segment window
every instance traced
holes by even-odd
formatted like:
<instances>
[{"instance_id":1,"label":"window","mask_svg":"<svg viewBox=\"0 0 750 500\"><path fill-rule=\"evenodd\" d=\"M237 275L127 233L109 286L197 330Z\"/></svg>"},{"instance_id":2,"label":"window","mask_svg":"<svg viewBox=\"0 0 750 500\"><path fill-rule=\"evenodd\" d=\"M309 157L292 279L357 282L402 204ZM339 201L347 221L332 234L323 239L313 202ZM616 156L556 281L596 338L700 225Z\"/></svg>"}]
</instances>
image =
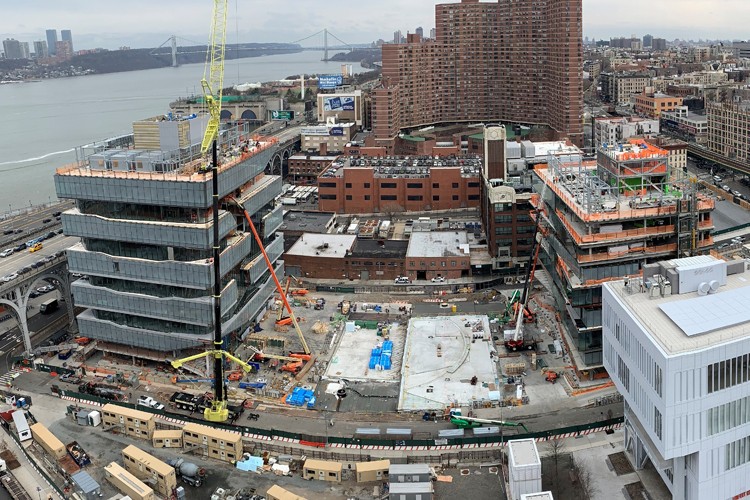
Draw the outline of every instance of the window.
<instances>
[{"instance_id":1,"label":"window","mask_svg":"<svg viewBox=\"0 0 750 500\"><path fill-rule=\"evenodd\" d=\"M371 184L369 183L364 183L364 188L370 188L371 186Z\"/></svg>"},{"instance_id":2,"label":"window","mask_svg":"<svg viewBox=\"0 0 750 500\"><path fill-rule=\"evenodd\" d=\"M349 189L352 188L352 183L345 183L345 188Z\"/></svg>"},{"instance_id":3,"label":"window","mask_svg":"<svg viewBox=\"0 0 750 500\"><path fill-rule=\"evenodd\" d=\"M662 416L658 409L655 406L654 411L654 430L659 439L662 439Z\"/></svg>"},{"instance_id":4,"label":"window","mask_svg":"<svg viewBox=\"0 0 750 500\"><path fill-rule=\"evenodd\" d=\"M468 185L469 188L475 188L479 187L479 182L469 182Z\"/></svg>"},{"instance_id":5,"label":"window","mask_svg":"<svg viewBox=\"0 0 750 500\"><path fill-rule=\"evenodd\" d=\"M439 183L432 183L432 188L434 189L438 189L439 187Z\"/></svg>"},{"instance_id":6,"label":"window","mask_svg":"<svg viewBox=\"0 0 750 500\"><path fill-rule=\"evenodd\" d=\"M383 201L393 201L397 200L397 196L395 195L381 195L380 199Z\"/></svg>"},{"instance_id":7,"label":"window","mask_svg":"<svg viewBox=\"0 0 750 500\"><path fill-rule=\"evenodd\" d=\"M410 267L415 267L415 261L410 261Z\"/></svg>"},{"instance_id":8,"label":"window","mask_svg":"<svg viewBox=\"0 0 750 500\"><path fill-rule=\"evenodd\" d=\"M439 196L437 195L433 195L432 200L435 201L439 201Z\"/></svg>"},{"instance_id":9,"label":"window","mask_svg":"<svg viewBox=\"0 0 750 500\"><path fill-rule=\"evenodd\" d=\"M319 187L324 188L335 188L337 187L337 183L333 182L320 182L319 185Z\"/></svg>"},{"instance_id":10,"label":"window","mask_svg":"<svg viewBox=\"0 0 750 500\"><path fill-rule=\"evenodd\" d=\"M708 394L717 391L750 381L750 354L745 354L731 359L708 365L707 370L707 378Z\"/></svg>"},{"instance_id":11,"label":"window","mask_svg":"<svg viewBox=\"0 0 750 500\"><path fill-rule=\"evenodd\" d=\"M364 195L364 200L366 201L370 201L371 199L371 195Z\"/></svg>"},{"instance_id":12,"label":"window","mask_svg":"<svg viewBox=\"0 0 750 500\"><path fill-rule=\"evenodd\" d=\"M407 196L407 200L410 201L423 201L423 196L421 195L409 195L411 196Z\"/></svg>"},{"instance_id":13,"label":"window","mask_svg":"<svg viewBox=\"0 0 750 500\"><path fill-rule=\"evenodd\" d=\"M353 199L352 195L345 195L345 200L347 201L351 201Z\"/></svg>"},{"instance_id":14,"label":"window","mask_svg":"<svg viewBox=\"0 0 750 500\"><path fill-rule=\"evenodd\" d=\"M725 448L725 470L733 469L750 461L750 437L745 437L741 439L727 444Z\"/></svg>"},{"instance_id":15,"label":"window","mask_svg":"<svg viewBox=\"0 0 750 500\"><path fill-rule=\"evenodd\" d=\"M422 189L423 187L423 183L407 183L407 188L412 189Z\"/></svg>"},{"instance_id":16,"label":"window","mask_svg":"<svg viewBox=\"0 0 750 500\"><path fill-rule=\"evenodd\" d=\"M390 182L385 182L381 183L381 188L387 188L387 189L391 188L395 188L397 187L396 183Z\"/></svg>"},{"instance_id":17,"label":"window","mask_svg":"<svg viewBox=\"0 0 750 500\"><path fill-rule=\"evenodd\" d=\"M513 217L510 215L495 215L494 219L496 224L497 223L510 223L513 221Z\"/></svg>"},{"instance_id":18,"label":"window","mask_svg":"<svg viewBox=\"0 0 750 500\"><path fill-rule=\"evenodd\" d=\"M446 262L444 261L441 262L441 267L446 267Z\"/></svg>"},{"instance_id":19,"label":"window","mask_svg":"<svg viewBox=\"0 0 750 500\"><path fill-rule=\"evenodd\" d=\"M456 267L456 261L451 261L451 265L452 267Z\"/></svg>"},{"instance_id":20,"label":"window","mask_svg":"<svg viewBox=\"0 0 750 500\"><path fill-rule=\"evenodd\" d=\"M457 195L452 195L452 199L453 201L457 201L459 200L459 196Z\"/></svg>"},{"instance_id":21,"label":"window","mask_svg":"<svg viewBox=\"0 0 750 500\"><path fill-rule=\"evenodd\" d=\"M320 194L319 197L320 199L325 200L336 200L337 198L338 197L334 194Z\"/></svg>"},{"instance_id":22,"label":"window","mask_svg":"<svg viewBox=\"0 0 750 500\"><path fill-rule=\"evenodd\" d=\"M472 195L468 195L468 199L473 201L474 200L478 200L480 199L480 195L478 194L470 194Z\"/></svg>"},{"instance_id":23,"label":"window","mask_svg":"<svg viewBox=\"0 0 750 500\"><path fill-rule=\"evenodd\" d=\"M459 187L459 183L452 183L452 188L454 189L458 189Z\"/></svg>"}]
</instances>

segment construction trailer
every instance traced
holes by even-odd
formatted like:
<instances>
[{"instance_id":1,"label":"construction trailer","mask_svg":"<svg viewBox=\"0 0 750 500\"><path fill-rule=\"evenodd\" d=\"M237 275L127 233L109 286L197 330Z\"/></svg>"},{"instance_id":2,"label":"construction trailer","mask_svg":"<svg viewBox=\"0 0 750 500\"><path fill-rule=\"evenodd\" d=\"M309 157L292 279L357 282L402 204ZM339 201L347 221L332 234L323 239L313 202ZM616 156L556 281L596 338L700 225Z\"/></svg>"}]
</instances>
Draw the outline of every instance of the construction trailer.
<instances>
[{"instance_id":1,"label":"construction trailer","mask_svg":"<svg viewBox=\"0 0 750 500\"><path fill-rule=\"evenodd\" d=\"M115 462L112 462L104 467L105 477L118 491L134 500L157 500L154 491L132 474Z\"/></svg>"},{"instance_id":2,"label":"construction trailer","mask_svg":"<svg viewBox=\"0 0 750 500\"><path fill-rule=\"evenodd\" d=\"M136 438L150 440L155 428L155 418L153 414L112 404L107 404L101 409L103 426L105 430L119 429L123 433Z\"/></svg>"},{"instance_id":3,"label":"construction trailer","mask_svg":"<svg viewBox=\"0 0 750 500\"><path fill-rule=\"evenodd\" d=\"M293 493L285 489L278 485L272 485L268 490L265 495L268 500L307 500L306 498Z\"/></svg>"},{"instance_id":4,"label":"construction trailer","mask_svg":"<svg viewBox=\"0 0 750 500\"><path fill-rule=\"evenodd\" d=\"M56 460L59 460L63 458L68 454L64 444L48 430L48 428L41 423L37 423L31 426L31 430L34 441L40 445L44 450Z\"/></svg>"},{"instance_id":5,"label":"construction trailer","mask_svg":"<svg viewBox=\"0 0 750 500\"><path fill-rule=\"evenodd\" d=\"M433 500L434 490L432 481L426 482L415 482L393 483L389 484L389 500Z\"/></svg>"},{"instance_id":6,"label":"construction trailer","mask_svg":"<svg viewBox=\"0 0 750 500\"><path fill-rule=\"evenodd\" d=\"M356 479L358 483L373 482L382 482L388 477L388 473L390 466L390 460L377 460L379 461L361 462L357 462L355 465Z\"/></svg>"},{"instance_id":7,"label":"construction trailer","mask_svg":"<svg viewBox=\"0 0 750 500\"><path fill-rule=\"evenodd\" d=\"M341 482L342 470L343 468L341 463L337 462L311 459L307 459L304 463L302 475L304 479L309 479L334 482Z\"/></svg>"},{"instance_id":8,"label":"construction trailer","mask_svg":"<svg viewBox=\"0 0 750 500\"><path fill-rule=\"evenodd\" d=\"M391 464L389 468L389 481L391 485L397 483L420 482L427 482L431 481L432 475L429 465L425 464Z\"/></svg>"},{"instance_id":9,"label":"construction trailer","mask_svg":"<svg viewBox=\"0 0 750 500\"><path fill-rule=\"evenodd\" d=\"M243 452L243 448L242 437L240 433L233 432L193 423L188 423L183 428L183 438L184 446L186 451L200 450L203 456L212 458L228 462L233 462L239 460Z\"/></svg>"},{"instance_id":10,"label":"construction trailer","mask_svg":"<svg viewBox=\"0 0 750 500\"><path fill-rule=\"evenodd\" d=\"M157 493L166 498L170 497L177 486L177 482L175 469L164 462L132 445L130 445L122 450L122 456L125 469L140 479L154 485L154 488Z\"/></svg>"},{"instance_id":11,"label":"construction trailer","mask_svg":"<svg viewBox=\"0 0 750 500\"><path fill-rule=\"evenodd\" d=\"M95 500L102 497L100 485L85 471L79 471L71 476L71 481L75 491L79 497L85 500Z\"/></svg>"},{"instance_id":12,"label":"construction trailer","mask_svg":"<svg viewBox=\"0 0 750 500\"><path fill-rule=\"evenodd\" d=\"M183 448L184 441L183 440L183 431L179 429L174 430L155 430L152 436L152 444L154 448Z\"/></svg>"},{"instance_id":13,"label":"construction trailer","mask_svg":"<svg viewBox=\"0 0 750 500\"><path fill-rule=\"evenodd\" d=\"M16 431L19 441L23 442L24 441L32 438L32 434L26 417L26 412L20 409L12 412L12 418Z\"/></svg>"}]
</instances>

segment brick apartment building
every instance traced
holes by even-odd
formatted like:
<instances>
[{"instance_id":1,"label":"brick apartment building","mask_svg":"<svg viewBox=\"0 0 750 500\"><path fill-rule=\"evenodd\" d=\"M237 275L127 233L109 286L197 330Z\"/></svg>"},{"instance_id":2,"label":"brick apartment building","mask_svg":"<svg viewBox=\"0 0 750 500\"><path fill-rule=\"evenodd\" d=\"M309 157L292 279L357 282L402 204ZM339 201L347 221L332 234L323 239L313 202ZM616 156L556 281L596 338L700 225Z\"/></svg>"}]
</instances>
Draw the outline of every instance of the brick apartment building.
<instances>
[{"instance_id":1,"label":"brick apartment building","mask_svg":"<svg viewBox=\"0 0 750 500\"><path fill-rule=\"evenodd\" d=\"M338 158L338 155L323 155L297 154L290 157L288 161L288 175L286 180L296 185L312 185L316 184L318 175L329 166L332 162Z\"/></svg>"},{"instance_id":2,"label":"brick apartment building","mask_svg":"<svg viewBox=\"0 0 750 500\"><path fill-rule=\"evenodd\" d=\"M319 199L319 209L323 211L354 214L361 213L443 210L473 207L478 207L480 202L480 175L482 160L474 155L444 158L424 157L402 157L397 159L379 158L340 158L318 177Z\"/></svg>"},{"instance_id":3,"label":"brick apartment building","mask_svg":"<svg viewBox=\"0 0 750 500\"><path fill-rule=\"evenodd\" d=\"M376 141L391 152L399 131L431 124L487 121L503 121L551 127L557 137L566 137L578 144L582 143L582 0L530 0L522 2L463 0L459 3L436 5L436 39L424 41L417 35L409 35L405 44L387 44L382 47L382 85L373 91L373 129Z\"/></svg>"}]
</instances>

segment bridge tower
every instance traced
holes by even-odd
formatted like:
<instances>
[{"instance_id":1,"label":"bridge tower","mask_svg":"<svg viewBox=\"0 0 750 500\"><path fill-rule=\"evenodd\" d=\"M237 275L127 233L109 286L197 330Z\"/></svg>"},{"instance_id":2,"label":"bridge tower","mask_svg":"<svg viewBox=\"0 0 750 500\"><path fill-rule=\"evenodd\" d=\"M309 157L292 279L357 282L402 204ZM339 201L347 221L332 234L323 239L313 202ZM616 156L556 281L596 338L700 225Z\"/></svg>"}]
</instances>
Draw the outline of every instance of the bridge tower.
<instances>
[{"instance_id":1,"label":"bridge tower","mask_svg":"<svg viewBox=\"0 0 750 500\"><path fill-rule=\"evenodd\" d=\"M176 35L173 35L169 38L171 38L171 47L172 63L172 67L178 67L177 58L177 44Z\"/></svg>"},{"instance_id":2,"label":"bridge tower","mask_svg":"<svg viewBox=\"0 0 750 500\"><path fill-rule=\"evenodd\" d=\"M323 61L326 61L325 62L329 61L328 52L328 30L326 27L323 32L324 50L324 56Z\"/></svg>"}]
</instances>

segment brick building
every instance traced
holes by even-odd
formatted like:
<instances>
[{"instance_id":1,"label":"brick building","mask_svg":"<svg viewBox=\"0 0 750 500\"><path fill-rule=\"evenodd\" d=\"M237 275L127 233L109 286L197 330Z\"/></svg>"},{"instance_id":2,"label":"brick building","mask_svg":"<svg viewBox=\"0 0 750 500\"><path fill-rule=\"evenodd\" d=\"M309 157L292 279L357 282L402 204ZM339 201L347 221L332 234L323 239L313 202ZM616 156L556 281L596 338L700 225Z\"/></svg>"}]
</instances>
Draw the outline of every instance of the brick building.
<instances>
[{"instance_id":1,"label":"brick building","mask_svg":"<svg viewBox=\"0 0 750 500\"><path fill-rule=\"evenodd\" d=\"M427 280L437 277L442 277L448 279L467 277L471 276L471 265L470 248L466 232L462 231L424 231L411 233L406 258L406 269L405 273L411 280Z\"/></svg>"},{"instance_id":2,"label":"brick building","mask_svg":"<svg viewBox=\"0 0 750 500\"><path fill-rule=\"evenodd\" d=\"M459 3L436 4L436 38L425 42L417 35L409 35L405 44L387 44L382 47L382 85L373 91L373 130L377 141L392 153L395 140L401 130L432 124L486 121L504 121L549 126L558 137L567 137L575 143L582 143L582 0L530 0L522 2L463 0Z\"/></svg>"},{"instance_id":3,"label":"brick building","mask_svg":"<svg viewBox=\"0 0 750 500\"><path fill-rule=\"evenodd\" d=\"M662 111L672 111L683 104L683 97L675 97L659 92L654 93L652 89L647 89L643 92L635 97L635 112L646 117L658 119Z\"/></svg>"},{"instance_id":4,"label":"brick building","mask_svg":"<svg viewBox=\"0 0 750 500\"><path fill-rule=\"evenodd\" d=\"M340 213L363 213L444 210L479 206L480 194L480 173L482 160L474 155L444 158L424 157L402 157L397 159L379 158L361 158L347 157L336 161L318 177L319 210Z\"/></svg>"},{"instance_id":5,"label":"brick building","mask_svg":"<svg viewBox=\"0 0 750 500\"><path fill-rule=\"evenodd\" d=\"M318 175L329 166L339 157L336 155L319 155L297 154L292 156L288 160L288 173L287 180L296 185L315 185Z\"/></svg>"}]
</instances>

